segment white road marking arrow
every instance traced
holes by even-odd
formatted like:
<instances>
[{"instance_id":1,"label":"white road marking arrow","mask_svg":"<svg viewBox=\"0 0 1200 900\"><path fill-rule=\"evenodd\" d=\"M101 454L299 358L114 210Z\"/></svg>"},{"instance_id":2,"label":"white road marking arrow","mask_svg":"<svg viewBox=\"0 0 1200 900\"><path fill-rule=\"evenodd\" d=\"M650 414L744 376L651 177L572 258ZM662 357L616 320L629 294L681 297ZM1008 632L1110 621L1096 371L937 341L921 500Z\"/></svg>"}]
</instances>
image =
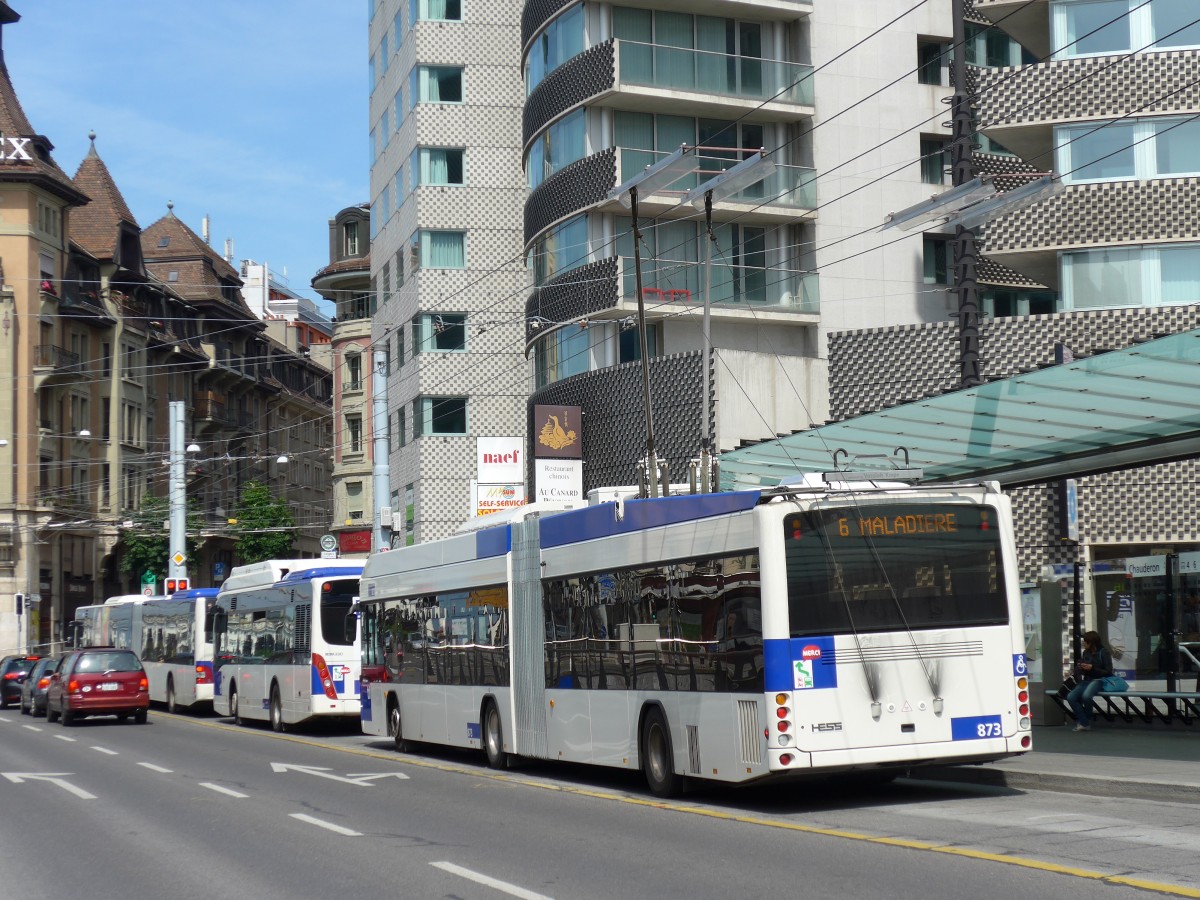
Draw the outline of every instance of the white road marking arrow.
<instances>
[{"instance_id":1,"label":"white road marking arrow","mask_svg":"<svg viewBox=\"0 0 1200 900\"><path fill-rule=\"evenodd\" d=\"M0 773L8 780L16 785L29 781L45 781L56 785L82 799L97 799L96 796L65 781L64 777L74 773Z\"/></svg>"},{"instance_id":2,"label":"white road marking arrow","mask_svg":"<svg viewBox=\"0 0 1200 900\"><path fill-rule=\"evenodd\" d=\"M371 781L388 778L395 778L403 780L409 780L409 776L405 774L396 772L398 773L377 773L347 774L349 778L359 779L361 781Z\"/></svg>"},{"instance_id":3,"label":"white road marking arrow","mask_svg":"<svg viewBox=\"0 0 1200 900\"><path fill-rule=\"evenodd\" d=\"M332 774L328 768L286 764L274 762L271 765L274 772L278 773L290 771L295 771L357 786L369 787L374 786L370 783L350 777L345 777Z\"/></svg>"}]
</instances>

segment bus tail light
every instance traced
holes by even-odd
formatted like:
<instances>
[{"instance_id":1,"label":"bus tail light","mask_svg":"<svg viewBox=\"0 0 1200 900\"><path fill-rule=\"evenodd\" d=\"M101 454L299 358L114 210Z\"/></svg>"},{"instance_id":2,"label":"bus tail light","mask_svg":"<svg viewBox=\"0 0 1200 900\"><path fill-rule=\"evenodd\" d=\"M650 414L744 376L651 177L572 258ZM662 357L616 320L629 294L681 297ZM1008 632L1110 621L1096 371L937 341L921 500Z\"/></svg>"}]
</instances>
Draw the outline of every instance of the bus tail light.
<instances>
[{"instance_id":1,"label":"bus tail light","mask_svg":"<svg viewBox=\"0 0 1200 900\"><path fill-rule=\"evenodd\" d=\"M200 685L205 685L213 683L212 665L206 664L195 665L195 684Z\"/></svg>"},{"instance_id":2,"label":"bus tail light","mask_svg":"<svg viewBox=\"0 0 1200 900\"><path fill-rule=\"evenodd\" d=\"M325 660L321 655L314 653L312 656L313 664L316 666L319 679L325 694L330 699L335 700L339 699L329 670Z\"/></svg>"}]
</instances>

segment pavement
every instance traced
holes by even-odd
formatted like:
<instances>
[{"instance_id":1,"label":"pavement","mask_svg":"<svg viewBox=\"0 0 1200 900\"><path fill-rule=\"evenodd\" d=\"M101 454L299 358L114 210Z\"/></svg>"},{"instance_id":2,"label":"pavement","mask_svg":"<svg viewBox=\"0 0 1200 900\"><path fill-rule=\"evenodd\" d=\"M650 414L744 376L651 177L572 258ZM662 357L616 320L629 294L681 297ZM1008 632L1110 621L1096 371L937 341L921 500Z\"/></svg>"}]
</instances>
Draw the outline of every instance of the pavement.
<instances>
[{"instance_id":1,"label":"pavement","mask_svg":"<svg viewBox=\"0 0 1200 900\"><path fill-rule=\"evenodd\" d=\"M1033 750L1020 756L979 766L933 767L912 773L915 778L1028 789L1150 799L1167 799L1184 802L1200 802L1200 723L1145 726L1123 723L1095 722L1090 732L1073 732L1073 721L1065 725L1033 726Z\"/></svg>"}]
</instances>

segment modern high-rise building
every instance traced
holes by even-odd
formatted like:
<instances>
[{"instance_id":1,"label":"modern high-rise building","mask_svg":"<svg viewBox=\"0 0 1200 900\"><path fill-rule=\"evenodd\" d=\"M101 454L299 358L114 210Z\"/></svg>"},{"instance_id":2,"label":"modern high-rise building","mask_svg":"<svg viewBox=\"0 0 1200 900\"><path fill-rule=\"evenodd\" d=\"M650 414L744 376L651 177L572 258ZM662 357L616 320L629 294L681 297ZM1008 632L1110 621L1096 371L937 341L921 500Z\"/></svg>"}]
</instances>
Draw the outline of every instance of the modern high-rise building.
<instances>
[{"instance_id":1,"label":"modern high-rise building","mask_svg":"<svg viewBox=\"0 0 1200 900\"><path fill-rule=\"evenodd\" d=\"M521 166L520 4L517 0L465 3L460 0L375 0L369 6L371 203L371 290L375 300L372 340L389 353L388 404L393 449L390 455L391 507L399 511L392 528L398 543L446 536L472 515L471 482L476 479L478 437L524 437L529 365L522 352L524 284L520 206L524 188Z\"/></svg>"},{"instance_id":2,"label":"modern high-rise building","mask_svg":"<svg viewBox=\"0 0 1200 900\"><path fill-rule=\"evenodd\" d=\"M944 320L955 308L945 289L946 242L877 234L887 214L924 199L947 185L944 40L927 38L949 32L950 2L809 3L804 0L659 0L655 2L528 2L522 20L523 71L526 90L522 139L527 187L523 234L531 283L526 299L526 330L537 368L531 403L581 408L585 488L629 483L648 440L637 304L637 269L640 263L655 449L668 462L672 481L683 481L705 437L720 451L822 422L828 414L828 334L848 329ZM711 247L702 202L680 204L683 195L761 149L777 166L764 180L729 196L713 195ZM636 224L622 185L684 145L695 163L677 180L640 194ZM712 313L708 339L703 329L705 299Z\"/></svg>"}]
</instances>

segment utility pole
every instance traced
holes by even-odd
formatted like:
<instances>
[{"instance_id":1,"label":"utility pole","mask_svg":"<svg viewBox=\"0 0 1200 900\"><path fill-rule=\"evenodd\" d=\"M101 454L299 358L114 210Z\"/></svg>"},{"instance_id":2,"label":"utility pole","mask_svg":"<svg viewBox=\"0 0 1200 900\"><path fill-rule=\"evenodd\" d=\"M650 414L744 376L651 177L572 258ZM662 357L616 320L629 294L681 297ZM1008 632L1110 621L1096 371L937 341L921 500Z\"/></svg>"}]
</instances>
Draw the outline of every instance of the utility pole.
<instances>
[{"instance_id":1,"label":"utility pole","mask_svg":"<svg viewBox=\"0 0 1200 900\"><path fill-rule=\"evenodd\" d=\"M960 388L974 387L983 383L979 363L979 307L976 275L977 249L974 230L958 225L955 230L954 254L955 286L957 291L960 358ZM953 25L952 74L954 84L951 152L952 184L957 187L972 180L973 130L973 113L967 85L965 9L965 0L952 0Z\"/></svg>"},{"instance_id":2,"label":"utility pole","mask_svg":"<svg viewBox=\"0 0 1200 900\"><path fill-rule=\"evenodd\" d=\"M372 552L377 552L391 548L392 514L390 503L390 447L387 396L387 353L380 348L373 351L372 394L373 464L373 533Z\"/></svg>"},{"instance_id":3,"label":"utility pole","mask_svg":"<svg viewBox=\"0 0 1200 900\"><path fill-rule=\"evenodd\" d=\"M181 581L187 585L186 528L187 515L184 453L185 449L185 409L183 401L169 401L169 525L170 529L167 580L174 580L177 586Z\"/></svg>"}]
</instances>

